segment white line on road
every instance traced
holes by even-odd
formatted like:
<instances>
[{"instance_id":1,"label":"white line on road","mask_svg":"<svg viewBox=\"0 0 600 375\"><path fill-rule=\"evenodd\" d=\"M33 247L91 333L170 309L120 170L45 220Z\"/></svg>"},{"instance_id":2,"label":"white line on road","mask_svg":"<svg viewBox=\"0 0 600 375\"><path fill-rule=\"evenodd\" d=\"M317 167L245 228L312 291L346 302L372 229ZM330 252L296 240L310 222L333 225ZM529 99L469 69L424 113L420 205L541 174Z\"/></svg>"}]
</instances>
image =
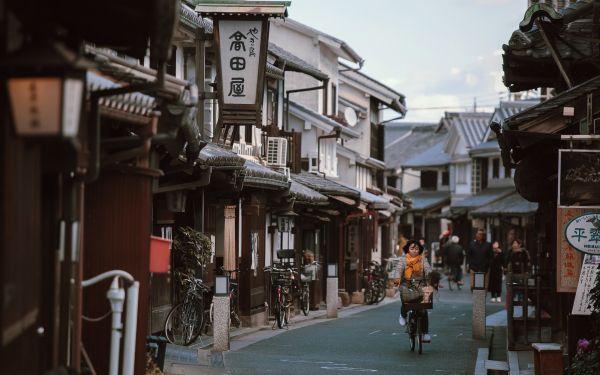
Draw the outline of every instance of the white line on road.
<instances>
[{"instance_id":1,"label":"white line on road","mask_svg":"<svg viewBox=\"0 0 600 375\"><path fill-rule=\"evenodd\" d=\"M343 371L347 371L366 372L378 372L378 370L374 369L353 368L351 367L332 367L324 366L320 368L322 369L329 370Z\"/></svg>"},{"instance_id":2,"label":"white line on road","mask_svg":"<svg viewBox=\"0 0 600 375\"><path fill-rule=\"evenodd\" d=\"M369 335L371 335L375 333L381 332L381 330L378 330L374 331L368 334Z\"/></svg>"}]
</instances>

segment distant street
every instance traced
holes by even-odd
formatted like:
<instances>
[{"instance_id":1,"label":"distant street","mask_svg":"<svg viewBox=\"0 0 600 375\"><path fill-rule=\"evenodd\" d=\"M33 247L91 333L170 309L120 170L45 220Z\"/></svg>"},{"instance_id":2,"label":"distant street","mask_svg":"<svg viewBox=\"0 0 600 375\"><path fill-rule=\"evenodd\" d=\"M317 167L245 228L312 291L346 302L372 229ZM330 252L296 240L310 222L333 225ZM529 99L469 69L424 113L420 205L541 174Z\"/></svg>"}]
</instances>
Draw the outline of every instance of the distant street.
<instances>
[{"instance_id":1,"label":"distant street","mask_svg":"<svg viewBox=\"0 0 600 375\"><path fill-rule=\"evenodd\" d=\"M228 374L325 374L348 373L409 374L468 374L472 365L471 346L471 294L468 289L449 291L446 286L434 301L434 310L430 311L430 330L433 342L424 345L423 355L410 351L407 335L398 322L400 304L398 300L373 308L357 308L345 311L340 319L324 321L320 319L297 324L296 328L280 334L276 331L265 331L254 334L251 338L232 341L232 351L225 354L225 366ZM502 304L488 304L488 315L501 309Z\"/></svg>"}]
</instances>

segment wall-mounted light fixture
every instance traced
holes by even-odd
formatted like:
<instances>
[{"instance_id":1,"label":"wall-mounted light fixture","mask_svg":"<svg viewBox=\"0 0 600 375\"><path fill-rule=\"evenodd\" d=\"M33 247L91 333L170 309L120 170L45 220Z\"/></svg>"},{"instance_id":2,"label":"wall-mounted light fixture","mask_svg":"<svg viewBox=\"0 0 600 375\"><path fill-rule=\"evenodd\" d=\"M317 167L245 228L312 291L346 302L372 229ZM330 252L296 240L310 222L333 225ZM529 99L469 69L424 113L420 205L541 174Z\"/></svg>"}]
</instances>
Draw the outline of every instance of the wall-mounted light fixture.
<instances>
[{"instance_id":1,"label":"wall-mounted light fixture","mask_svg":"<svg viewBox=\"0 0 600 375\"><path fill-rule=\"evenodd\" d=\"M86 83L86 71L91 65L78 55L60 43L52 41L46 41L42 43L33 43L9 56L0 64L0 69L6 77L8 93L16 135L26 137L57 137L72 138L78 135Z\"/></svg>"}]
</instances>

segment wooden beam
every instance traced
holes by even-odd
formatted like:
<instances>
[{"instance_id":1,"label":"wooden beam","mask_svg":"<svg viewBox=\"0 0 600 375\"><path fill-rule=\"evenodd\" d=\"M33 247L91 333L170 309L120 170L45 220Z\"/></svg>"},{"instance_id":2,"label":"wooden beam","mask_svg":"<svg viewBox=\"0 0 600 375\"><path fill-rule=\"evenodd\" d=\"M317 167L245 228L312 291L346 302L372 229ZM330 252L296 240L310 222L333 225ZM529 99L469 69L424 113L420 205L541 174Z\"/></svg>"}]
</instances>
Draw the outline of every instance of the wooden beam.
<instances>
[{"instance_id":1,"label":"wooden beam","mask_svg":"<svg viewBox=\"0 0 600 375\"><path fill-rule=\"evenodd\" d=\"M554 60L569 89L573 87L572 82L563 66L561 59L560 61L560 56L554 45L553 41L550 40L545 30L542 22L538 19L535 20L536 25L540 31L540 33Z\"/></svg>"}]
</instances>

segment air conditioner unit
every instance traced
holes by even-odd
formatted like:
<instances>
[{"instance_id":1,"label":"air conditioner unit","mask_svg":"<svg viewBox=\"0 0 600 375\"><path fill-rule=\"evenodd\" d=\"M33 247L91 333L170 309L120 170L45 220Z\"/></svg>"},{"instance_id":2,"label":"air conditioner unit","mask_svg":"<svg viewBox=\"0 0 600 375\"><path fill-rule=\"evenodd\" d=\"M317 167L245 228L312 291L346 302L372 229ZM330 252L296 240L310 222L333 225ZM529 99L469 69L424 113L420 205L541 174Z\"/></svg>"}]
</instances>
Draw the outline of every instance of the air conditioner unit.
<instances>
[{"instance_id":1,"label":"air conditioner unit","mask_svg":"<svg viewBox=\"0 0 600 375\"><path fill-rule=\"evenodd\" d=\"M267 145L267 165L274 166L285 167L287 163L287 139L280 137L269 137Z\"/></svg>"}]
</instances>

